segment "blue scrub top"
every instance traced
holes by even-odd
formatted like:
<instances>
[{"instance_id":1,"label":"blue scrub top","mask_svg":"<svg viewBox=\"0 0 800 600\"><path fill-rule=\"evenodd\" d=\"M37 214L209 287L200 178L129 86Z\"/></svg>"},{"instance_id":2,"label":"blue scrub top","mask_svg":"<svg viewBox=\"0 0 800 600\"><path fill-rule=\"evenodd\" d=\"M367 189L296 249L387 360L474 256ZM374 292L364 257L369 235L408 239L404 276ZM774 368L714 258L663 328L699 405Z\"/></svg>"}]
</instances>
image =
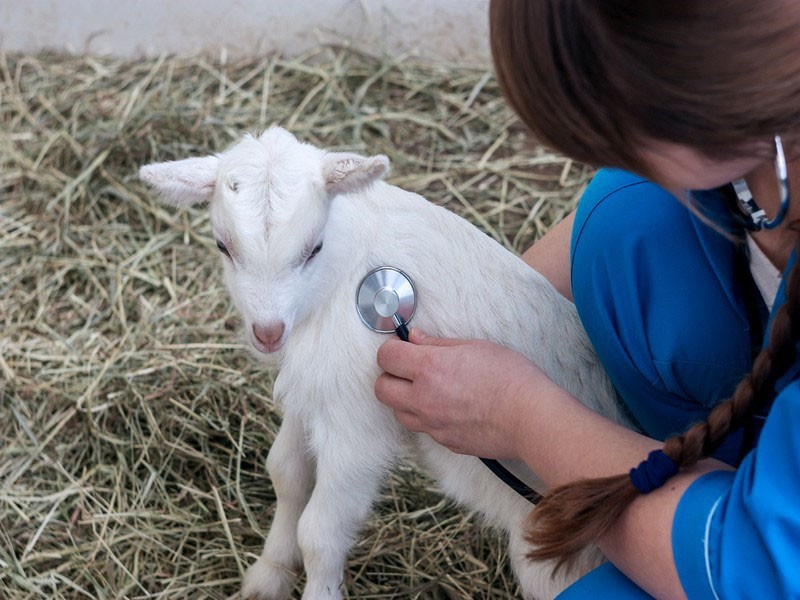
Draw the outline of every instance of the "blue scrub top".
<instances>
[{"instance_id":1,"label":"blue scrub top","mask_svg":"<svg viewBox=\"0 0 800 600\"><path fill-rule=\"evenodd\" d=\"M571 244L572 291L581 320L625 407L647 435L661 440L703 418L715 404L729 396L742 376L749 372L768 317L750 276L742 244L720 232L735 232L737 227L719 193L694 193L694 204L705 217L698 216L663 189L635 175L617 170L601 169L582 197L576 215ZM673 527L673 542L680 578L689 597L800 597L800 384L791 383L800 368L796 363L776 389L780 390L756 449L748 454L735 474L716 472L701 478L688 490L680 504ZM611 565L602 566L565 592L563 598L601 597L638 598L647 596ZM742 434L734 431L714 456L731 464L738 463ZM782 303L782 289L774 306Z\"/></svg>"},{"instance_id":2,"label":"blue scrub top","mask_svg":"<svg viewBox=\"0 0 800 600\"><path fill-rule=\"evenodd\" d=\"M742 377L749 372L766 320L766 309L749 274L743 246L715 230L665 190L637 176L618 170L601 170L584 193L576 214L571 243L571 277L573 294L580 317L603 364L631 415L647 435L661 440L706 417L712 407L729 396ZM696 199L697 209L723 231L732 232L735 226L719 195L707 194ZM741 434L733 435L714 456L734 465L739 457Z\"/></svg>"}]
</instances>

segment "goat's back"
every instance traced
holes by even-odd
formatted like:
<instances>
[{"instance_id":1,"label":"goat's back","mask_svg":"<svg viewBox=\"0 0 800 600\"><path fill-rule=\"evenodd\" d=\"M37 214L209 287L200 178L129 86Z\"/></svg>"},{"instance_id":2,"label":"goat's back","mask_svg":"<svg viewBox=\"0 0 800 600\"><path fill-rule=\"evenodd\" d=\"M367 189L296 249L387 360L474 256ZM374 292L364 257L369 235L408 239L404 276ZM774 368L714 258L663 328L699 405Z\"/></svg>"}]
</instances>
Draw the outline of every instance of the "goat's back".
<instances>
[{"instance_id":1,"label":"goat's back","mask_svg":"<svg viewBox=\"0 0 800 600\"><path fill-rule=\"evenodd\" d=\"M559 294L541 274L461 217L414 194L381 182L364 192L334 198L325 237L330 253L325 285L318 291L318 309L303 323L299 323L286 349L286 367L297 372L297 359L308 367L301 370L304 378L317 380L320 394L333 386L353 395L367 385L370 392L378 373L374 355L387 336L368 330L359 319L355 306L356 289L363 276L375 267L386 265L400 268L412 278L417 292L417 308L411 323L432 335L459 338L486 339L519 351L540 367L548 376L592 408L623 424L625 419L617 405L614 392L582 328L573 304ZM321 358L319 367L309 367L314 356Z\"/></svg>"},{"instance_id":2,"label":"goat's back","mask_svg":"<svg viewBox=\"0 0 800 600\"><path fill-rule=\"evenodd\" d=\"M369 267L385 264L401 268L414 280L418 296L417 311L412 323L433 335L460 338L487 339L520 352L540 367L557 383L591 406L624 423L624 418L616 408L615 393L585 333L573 304L556 291L549 281L514 254L464 219L445 209L434 205L418 195L380 183L373 191L358 199L358 206L347 206L362 221L374 218L382 224L375 230L366 232L374 241L363 240L372 248ZM356 204L356 199L348 199L348 205ZM357 280L367 271L355 273Z\"/></svg>"}]
</instances>

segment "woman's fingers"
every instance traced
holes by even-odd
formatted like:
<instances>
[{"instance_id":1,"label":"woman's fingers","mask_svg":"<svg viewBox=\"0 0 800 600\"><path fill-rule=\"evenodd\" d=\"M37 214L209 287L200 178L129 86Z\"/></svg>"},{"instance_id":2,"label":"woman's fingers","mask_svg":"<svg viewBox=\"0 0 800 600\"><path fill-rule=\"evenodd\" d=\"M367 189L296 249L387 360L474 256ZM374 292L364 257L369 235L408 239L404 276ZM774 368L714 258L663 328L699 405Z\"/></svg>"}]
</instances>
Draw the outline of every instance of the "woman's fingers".
<instances>
[{"instance_id":1,"label":"woman's fingers","mask_svg":"<svg viewBox=\"0 0 800 600\"><path fill-rule=\"evenodd\" d=\"M431 336L426 333L420 328L411 328L409 335L409 341L415 344L422 345L445 346L455 346L464 344L465 340L454 338L446 338Z\"/></svg>"},{"instance_id":2,"label":"woman's fingers","mask_svg":"<svg viewBox=\"0 0 800 600\"><path fill-rule=\"evenodd\" d=\"M407 430L417 432L423 431L423 424L419 416L413 409L413 394L411 382L385 373L376 380L375 393L378 398L391 409L397 421Z\"/></svg>"},{"instance_id":3,"label":"woman's fingers","mask_svg":"<svg viewBox=\"0 0 800 600\"><path fill-rule=\"evenodd\" d=\"M394 410L396 411L393 411L395 419L399 422L402 427L409 431L416 432L421 432L425 429L419 416L412 412Z\"/></svg>"},{"instance_id":4,"label":"woman's fingers","mask_svg":"<svg viewBox=\"0 0 800 600\"><path fill-rule=\"evenodd\" d=\"M375 394L380 400L394 411L410 412L410 408L413 404L413 399L412 382L407 379L401 378L388 373L383 373L377 379L374 386Z\"/></svg>"},{"instance_id":5,"label":"woman's fingers","mask_svg":"<svg viewBox=\"0 0 800 600\"><path fill-rule=\"evenodd\" d=\"M407 380L412 381L416 372L417 366L415 358L415 345L397 339L389 339L380 346L377 355L377 364L381 370L393 376Z\"/></svg>"},{"instance_id":6,"label":"woman's fingers","mask_svg":"<svg viewBox=\"0 0 800 600\"><path fill-rule=\"evenodd\" d=\"M420 371L427 363L429 359L429 351L424 348L428 346L457 346L465 344L464 340L429 336L418 328L412 328L409 335L409 342L404 342L393 338L386 341L379 349L377 357L377 364L384 371L397 377L411 381L415 380Z\"/></svg>"}]
</instances>

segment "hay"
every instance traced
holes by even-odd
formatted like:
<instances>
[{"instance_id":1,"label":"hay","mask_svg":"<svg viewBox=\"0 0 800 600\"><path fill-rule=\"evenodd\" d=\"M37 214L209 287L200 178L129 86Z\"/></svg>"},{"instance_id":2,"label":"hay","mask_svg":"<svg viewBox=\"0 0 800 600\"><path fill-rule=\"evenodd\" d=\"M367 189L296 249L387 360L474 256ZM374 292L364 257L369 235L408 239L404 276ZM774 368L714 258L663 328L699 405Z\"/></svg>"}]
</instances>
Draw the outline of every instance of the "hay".
<instances>
[{"instance_id":1,"label":"hay","mask_svg":"<svg viewBox=\"0 0 800 600\"><path fill-rule=\"evenodd\" d=\"M369 58L347 49L321 48L295 60L273 57L234 64L167 58L137 62L56 56L0 56L0 513L0 598L234 598L243 570L258 553L274 507L274 496L263 465L279 423L271 398L272 376L256 369L225 324L234 316L221 284L206 215L202 210L174 211L155 204L134 174L142 163L222 149L241 133L280 123L316 145L390 156L394 166L391 181L451 208L518 252L571 209L590 172L544 150L525 151L523 134L488 73ZM517 594L501 539L444 501L412 466L405 466L391 477L348 565L348 598L503 598Z\"/></svg>"}]
</instances>

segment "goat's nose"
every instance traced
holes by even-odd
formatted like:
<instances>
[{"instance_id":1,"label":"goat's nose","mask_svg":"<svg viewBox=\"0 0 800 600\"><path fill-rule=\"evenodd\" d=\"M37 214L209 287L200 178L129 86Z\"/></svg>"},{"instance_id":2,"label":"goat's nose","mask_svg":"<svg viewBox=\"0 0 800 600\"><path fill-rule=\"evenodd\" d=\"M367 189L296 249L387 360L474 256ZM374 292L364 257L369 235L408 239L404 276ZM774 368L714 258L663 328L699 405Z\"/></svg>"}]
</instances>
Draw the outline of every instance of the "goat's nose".
<instances>
[{"instance_id":1,"label":"goat's nose","mask_svg":"<svg viewBox=\"0 0 800 600\"><path fill-rule=\"evenodd\" d=\"M262 343L269 348L271 348L278 344L282 337L285 329L285 325L283 321L274 321L266 324L260 324L254 323L252 328L254 336Z\"/></svg>"}]
</instances>

